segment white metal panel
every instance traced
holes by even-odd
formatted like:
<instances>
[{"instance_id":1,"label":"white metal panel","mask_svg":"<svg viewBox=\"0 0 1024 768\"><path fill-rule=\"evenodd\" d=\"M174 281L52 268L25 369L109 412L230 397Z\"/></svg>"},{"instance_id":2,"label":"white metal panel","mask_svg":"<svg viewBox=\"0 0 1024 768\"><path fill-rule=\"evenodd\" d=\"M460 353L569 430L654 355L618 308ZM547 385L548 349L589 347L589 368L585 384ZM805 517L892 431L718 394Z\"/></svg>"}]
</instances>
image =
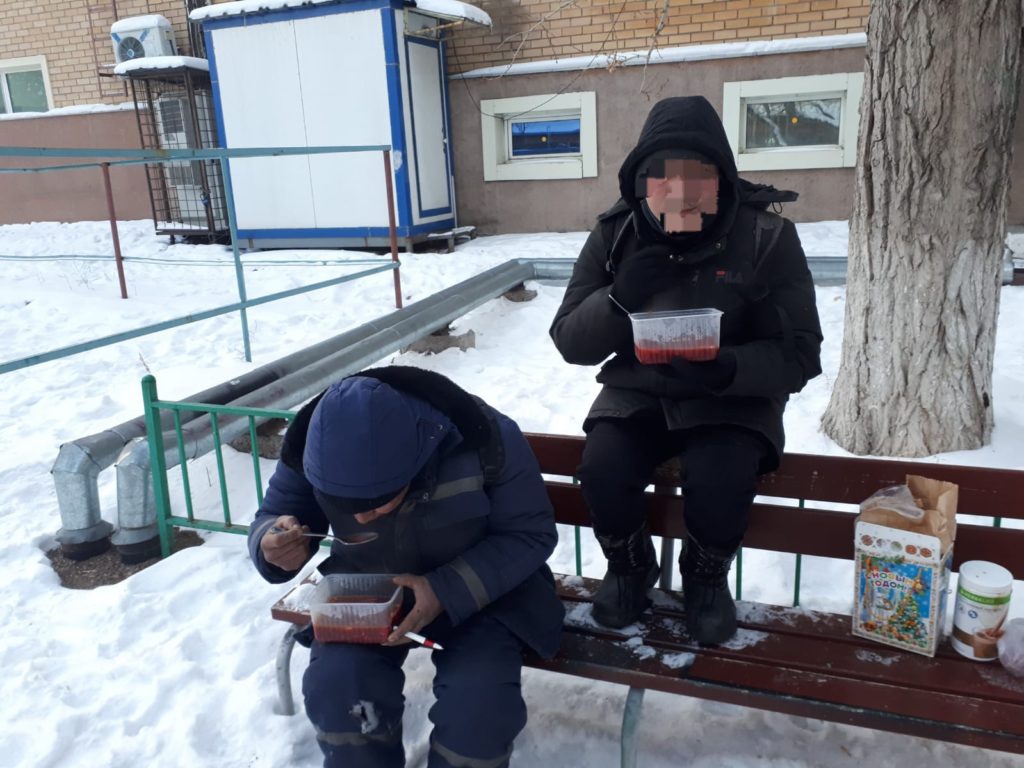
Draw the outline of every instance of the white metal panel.
<instances>
[{"instance_id":1,"label":"white metal panel","mask_svg":"<svg viewBox=\"0 0 1024 768\"><path fill-rule=\"evenodd\" d=\"M214 30L213 39L222 115L227 146L234 148L248 147L307 146L294 27L294 21L286 21ZM316 226L310 182L310 164L306 156L231 160L230 165L239 229L308 228Z\"/></svg>"},{"instance_id":2,"label":"white metal panel","mask_svg":"<svg viewBox=\"0 0 1024 768\"><path fill-rule=\"evenodd\" d=\"M407 47L409 62L413 131L415 139L415 169L410 169L418 182L417 188L418 205L413 207L416 218L421 211L450 208L448 166L446 154L445 120L443 94L440 69L440 54L436 47L410 41Z\"/></svg>"},{"instance_id":3,"label":"white metal panel","mask_svg":"<svg viewBox=\"0 0 1024 768\"><path fill-rule=\"evenodd\" d=\"M302 107L310 145L391 145L391 127L384 50L383 26L379 10L367 10L298 20L294 23L302 91ZM318 228L388 226L382 152L315 155L310 162L316 220Z\"/></svg>"}]
</instances>

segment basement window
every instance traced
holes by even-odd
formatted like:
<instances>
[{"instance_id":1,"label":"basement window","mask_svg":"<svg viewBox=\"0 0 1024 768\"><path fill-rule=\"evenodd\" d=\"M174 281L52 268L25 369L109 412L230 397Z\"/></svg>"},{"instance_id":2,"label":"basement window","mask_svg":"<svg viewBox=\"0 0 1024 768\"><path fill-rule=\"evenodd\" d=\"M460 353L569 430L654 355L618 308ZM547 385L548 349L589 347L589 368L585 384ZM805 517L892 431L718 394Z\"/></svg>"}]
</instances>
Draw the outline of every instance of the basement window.
<instances>
[{"instance_id":1,"label":"basement window","mask_svg":"<svg viewBox=\"0 0 1024 768\"><path fill-rule=\"evenodd\" d=\"M849 167L855 166L859 118L859 105L863 84L863 73L839 74L726 83L724 87L723 122L740 171L777 170Z\"/></svg>"},{"instance_id":2,"label":"basement window","mask_svg":"<svg viewBox=\"0 0 1024 768\"><path fill-rule=\"evenodd\" d=\"M480 101L485 181L563 179L597 177L596 131L596 99L593 91Z\"/></svg>"}]
</instances>

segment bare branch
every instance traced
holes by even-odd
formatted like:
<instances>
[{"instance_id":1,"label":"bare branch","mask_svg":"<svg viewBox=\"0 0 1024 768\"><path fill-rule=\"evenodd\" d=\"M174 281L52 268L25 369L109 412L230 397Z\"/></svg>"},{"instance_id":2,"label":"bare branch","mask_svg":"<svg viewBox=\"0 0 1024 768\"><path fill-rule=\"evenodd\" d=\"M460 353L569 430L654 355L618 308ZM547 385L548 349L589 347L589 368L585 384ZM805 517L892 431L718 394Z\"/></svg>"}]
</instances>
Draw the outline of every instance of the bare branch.
<instances>
[{"instance_id":1,"label":"bare branch","mask_svg":"<svg viewBox=\"0 0 1024 768\"><path fill-rule=\"evenodd\" d=\"M660 16L653 34L649 37L650 45L645 60L640 89L640 94L646 94L645 88L647 68L659 35L665 26L667 22L670 3L670 0L665 0Z\"/></svg>"}]
</instances>

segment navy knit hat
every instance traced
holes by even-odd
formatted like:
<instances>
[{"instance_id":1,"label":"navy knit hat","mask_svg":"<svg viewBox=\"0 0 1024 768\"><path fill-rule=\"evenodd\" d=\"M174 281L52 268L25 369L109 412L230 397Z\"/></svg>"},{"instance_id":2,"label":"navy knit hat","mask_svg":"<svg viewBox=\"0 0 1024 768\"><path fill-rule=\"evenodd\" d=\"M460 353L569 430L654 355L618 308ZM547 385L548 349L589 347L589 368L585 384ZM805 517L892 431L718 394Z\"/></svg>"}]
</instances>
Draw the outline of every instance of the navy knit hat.
<instances>
[{"instance_id":1,"label":"navy knit hat","mask_svg":"<svg viewBox=\"0 0 1024 768\"><path fill-rule=\"evenodd\" d=\"M333 385L325 393L316 407L310 420L303 457L303 470L321 506L351 514L374 509L393 499L418 474L452 427L451 422L436 409L416 397L403 393L376 379L353 375Z\"/></svg>"}]
</instances>

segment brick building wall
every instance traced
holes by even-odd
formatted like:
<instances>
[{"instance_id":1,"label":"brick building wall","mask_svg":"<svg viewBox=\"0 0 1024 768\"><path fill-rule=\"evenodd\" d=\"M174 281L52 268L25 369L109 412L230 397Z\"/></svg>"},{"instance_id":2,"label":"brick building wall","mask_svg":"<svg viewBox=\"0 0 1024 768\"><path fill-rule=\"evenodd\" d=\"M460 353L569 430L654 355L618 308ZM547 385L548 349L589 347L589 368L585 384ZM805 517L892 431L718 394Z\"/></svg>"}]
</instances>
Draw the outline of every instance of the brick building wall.
<instances>
[{"instance_id":1,"label":"brick building wall","mask_svg":"<svg viewBox=\"0 0 1024 768\"><path fill-rule=\"evenodd\" d=\"M666 4L665 0L478 0L474 3L492 16L491 30L467 24L453 32L448 48L450 73L516 62L642 50L707 43L793 38L864 32L871 0L670 0L663 27L654 35Z\"/></svg>"},{"instance_id":2,"label":"brick building wall","mask_svg":"<svg viewBox=\"0 0 1024 768\"><path fill-rule=\"evenodd\" d=\"M664 0L476 0L475 4L490 14L494 25L490 30L467 24L453 31L448 47L450 72L459 72L518 61L529 61L600 53L609 54L660 47L743 40L792 38L863 31L871 0L671 0L662 29L654 36L665 5ZM101 103L122 103L129 98L123 82L99 76L96 68L114 64L108 31L115 18L155 13L165 16L173 26L179 51L190 54L184 0L1 0L0 5L0 60L45 54L54 107Z\"/></svg>"},{"instance_id":3,"label":"brick building wall","mask_svg":"<svg viewBox=\"0 0 1024 768\"><path fill-rule=\"evenodd\" d=\"M109 31L114 19L149 14L161 14L171 22L179 51L190 54L185 15L185 0L0 0L0 64L5 60L40 55L45 55L54 108L99 103L118 104L131 99L120 79L100 77L97 72L98 65L112 65L114 60Z\"/></svg>"}]
</instances>

